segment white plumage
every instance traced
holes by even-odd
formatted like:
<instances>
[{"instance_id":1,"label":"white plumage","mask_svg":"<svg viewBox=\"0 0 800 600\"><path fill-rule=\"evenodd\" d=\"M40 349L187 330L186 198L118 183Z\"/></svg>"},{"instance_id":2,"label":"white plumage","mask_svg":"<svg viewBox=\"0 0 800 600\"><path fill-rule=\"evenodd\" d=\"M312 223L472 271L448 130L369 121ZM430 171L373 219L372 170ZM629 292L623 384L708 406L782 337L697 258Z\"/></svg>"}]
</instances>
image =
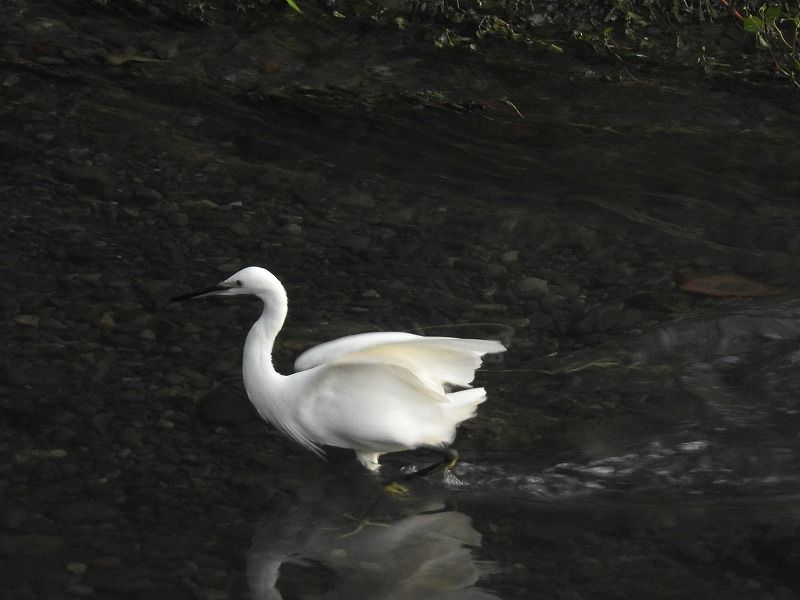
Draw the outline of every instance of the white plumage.
<instances>
[{"instance_id":1,"label":"white plumage","mask_svg":"<svg viewBox=\"0 0 800 600\"><path fill-rule=\"evenodd\" d=\"M453 442L458 424L475 415L477 406L487 398L484 388L469 388L483 355L505 351L505 347L497 341L422 336L398 332L367 333L344 337L312 348L299 356L295 363L296 373L287 376L277 373L272 362L272 348L287 315L288 301L284 287L272 273L260 267L247 267L215 286L180 296L174 300L210 295L254 294L264 302L263 312L248 334L243 353L243 377L248 396L261 416L290 437L316 453L322 454L322 445L354 449L358 459L369 470L378 470L380 454L426 446L443 447ZM468 389L450 391L452 385Z\"/></svg>"}]
</instances>

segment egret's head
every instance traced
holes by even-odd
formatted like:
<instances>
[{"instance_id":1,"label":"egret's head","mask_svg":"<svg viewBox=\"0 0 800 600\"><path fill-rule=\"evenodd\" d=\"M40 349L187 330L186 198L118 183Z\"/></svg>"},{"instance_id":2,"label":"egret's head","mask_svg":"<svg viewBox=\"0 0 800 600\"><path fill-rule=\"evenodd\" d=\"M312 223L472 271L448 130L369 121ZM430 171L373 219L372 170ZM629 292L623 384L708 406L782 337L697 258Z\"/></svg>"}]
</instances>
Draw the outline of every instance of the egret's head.
<instances>
[{"instance_id":1,"label":"egret's head","mask_svg":"<svg viewBox=\"0 0 800 600\"><path fill-rule=\"evenodd\" d=\"M213 295L229 295L252 294L264 299L275 294L285 297L285 290L277 278L267 270L260 267L251 266L243 269L221 282L202 289L177 296L172 298L172 302Z\"/></svg>"}]
</instances>

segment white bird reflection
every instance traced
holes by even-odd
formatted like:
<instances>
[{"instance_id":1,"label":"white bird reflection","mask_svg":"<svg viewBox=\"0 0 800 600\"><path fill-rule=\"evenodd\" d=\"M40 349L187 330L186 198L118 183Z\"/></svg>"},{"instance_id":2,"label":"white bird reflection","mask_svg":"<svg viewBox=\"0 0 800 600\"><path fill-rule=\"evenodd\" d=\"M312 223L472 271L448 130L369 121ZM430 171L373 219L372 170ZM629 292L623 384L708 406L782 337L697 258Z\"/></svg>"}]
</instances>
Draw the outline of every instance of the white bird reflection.
<instances>
[{"instance_id":1,"label":"white bird reflection","mask_svg":"<svg viewBox=\"0 0 800 600\"><path fill-rule=\"evenodd\" d=\"M473 528L471 518L458 511L446 510L443 503L428 500L419 513L403 516L381 516L375 509L364 519L342 514L320 516L312 506L295 504L286 515L276 515L256 530L253 547L248 553L248 582L253 600L282 600L281 588L288 597L302 597L377 600L496 600L497 595L475 586L481 578L496 571L493 563L476 559L475 550L481 543L481 535ZM289 582L282 582L282 567L289 571L288 564L295 575ZM328 506L329 497L314 504Z\"/></svg>"}]
</instances>

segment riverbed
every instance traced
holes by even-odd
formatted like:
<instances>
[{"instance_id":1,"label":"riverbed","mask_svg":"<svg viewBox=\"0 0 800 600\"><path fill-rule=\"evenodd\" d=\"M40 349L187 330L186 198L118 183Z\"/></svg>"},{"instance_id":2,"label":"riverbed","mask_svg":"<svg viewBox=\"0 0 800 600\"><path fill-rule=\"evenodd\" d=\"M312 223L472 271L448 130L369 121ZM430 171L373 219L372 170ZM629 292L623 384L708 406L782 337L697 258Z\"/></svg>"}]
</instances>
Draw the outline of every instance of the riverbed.
<instances>
[{"instance_id":1,"label":"riverbed","mask_svg":"<svg viewBox=\"0 0 800 600\"><path fill-rule=\"evenodd\" d=\"M262 26L227 23L205 28L182 27L102 10L29 2L22 11L4 7L7 35L0 54L2 192L6 235L0 240L5 338L1 394L0 598L544 598L795 598L800 590L798 366L800 360L798 119L794 91L771 81L757 85L642 61L625 63L498 43L474 50L437 48L409 31L313 23L285 14ZM225 278L249 263L267 267L285 283L291 300L288 321L278 341L276 365L286 373L302 349L341 335L382 330L500 339L510 351L487 361L478 378L490 397L455 440L463 458L450 473L412 482L407 497L389 496L345 451L332 451L326 462L290 442L258 418L241 387L240 350L258 304L226 299L170 306L169 297ZM686 283L714 275L733 277L734 287L689 293ZM392 456L387 469L414 459Z\"/></svg>"}]
</instances>

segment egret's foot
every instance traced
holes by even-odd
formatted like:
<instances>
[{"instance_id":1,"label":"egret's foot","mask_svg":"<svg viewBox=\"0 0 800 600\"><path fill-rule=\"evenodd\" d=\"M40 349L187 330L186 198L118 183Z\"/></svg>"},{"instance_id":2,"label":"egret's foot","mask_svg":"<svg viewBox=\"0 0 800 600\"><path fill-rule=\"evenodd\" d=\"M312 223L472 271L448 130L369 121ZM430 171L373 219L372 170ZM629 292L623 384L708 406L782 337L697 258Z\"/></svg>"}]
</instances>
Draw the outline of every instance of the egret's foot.
<instances>
[{"instance_id":1,"label":"egret's foot","mask_svg":"<svg viewBox=\"0 0 800 600\"><path fill-rule=\"evenodd\" d=\"M436 447L434 448L428 448L441 456L440 460L423 468L410 473L404 476L401 480L408 480L425 477L435 472L442 471L446 471L450 469L458 462L459 455L456 449Z\"/></svg>"},{"instance_id":2,"label":"egret's foot","mask_svg":"<svg viewBox=\"0 0 800 600\"><path fill-rule=\"evenodd\" d=\"M383 523L376 521L374 521L366 517L358 518L344 512L343 516L357 523L356 527L352 530L339 536L341 538L345 538L350 537L359 533L366 527L372 526L373 527L390 527L391 525L387 523Z\"/></svg>"},{"instance_id":3,"label":"egret's foot","mask_svg":"<svg viewBox=\"0 0 800 600\"><path fill-rule=\"evenodd\" d=\"M410 488L396 481L392 481L384 485L384 490L389 494L394 497L399 498L407 497L410 493Z\"/></svg>"}]
</instances>

